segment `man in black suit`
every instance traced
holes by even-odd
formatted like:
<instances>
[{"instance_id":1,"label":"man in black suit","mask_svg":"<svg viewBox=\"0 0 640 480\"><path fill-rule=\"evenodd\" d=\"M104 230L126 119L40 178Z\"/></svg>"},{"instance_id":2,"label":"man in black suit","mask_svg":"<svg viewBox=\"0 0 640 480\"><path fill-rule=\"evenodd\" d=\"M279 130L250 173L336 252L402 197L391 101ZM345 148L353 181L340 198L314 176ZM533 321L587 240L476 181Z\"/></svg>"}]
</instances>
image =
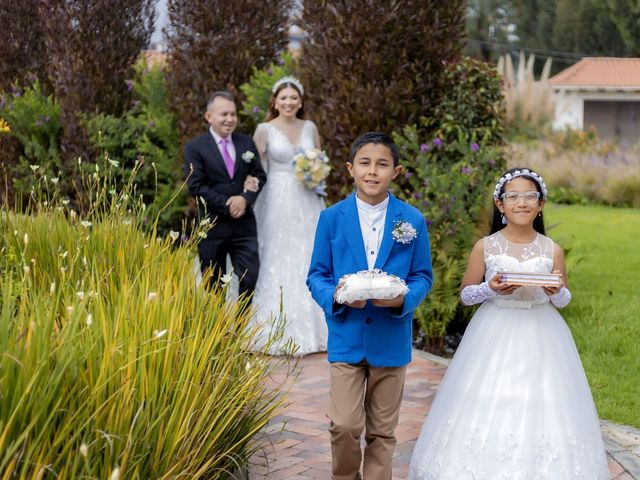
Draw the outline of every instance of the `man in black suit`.
<instances>
[{"instance_id":1,"label":"man in black suit","mask_svg":"<svg viewBox=\"0 0 640 480\"><path fill-rule=\"evenodd\" d=\"M213 268L212 283L225 271L227 253L230 255L234 271L240 279L238 293L249 295L253 293L258 276L259 262L256 222L252 208L262 187L266 182L266 174L261 165L257 149L251 137L240 133L234 133L237 123L235 99L229 92L220 91L212 94L208 101L204 117L209 125L208 132L186 143L184 154L184 167L189 189L197 201L200 219L209 218L214 224L206 238L200 241L198 248L202 271ZM244 187L248 175L251 189Z\"/></svg>"}]
</instances>

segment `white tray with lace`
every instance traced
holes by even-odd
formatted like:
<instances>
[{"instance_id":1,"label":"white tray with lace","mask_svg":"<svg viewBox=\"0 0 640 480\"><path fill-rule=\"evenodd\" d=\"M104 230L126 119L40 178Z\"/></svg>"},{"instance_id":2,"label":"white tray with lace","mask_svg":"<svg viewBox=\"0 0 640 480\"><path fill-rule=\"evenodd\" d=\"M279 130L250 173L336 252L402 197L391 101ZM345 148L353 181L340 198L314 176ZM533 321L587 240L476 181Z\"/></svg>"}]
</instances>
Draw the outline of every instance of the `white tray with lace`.
<instances>
[{"instance_id":1,"label":"white tray with lace","mask_svg":"<svg viewBox=\"0 0 640 480\"><path fill-rule=\"evenodd\" d=\"M375 299L389 299L394 298L400 295L406 295L408 288L405 282L401 278L378 269L364 270L352 274L343 275L339 283L344 284L336 296L337 303L350 303L355 301Z\"/></svg>"}]
</instances>

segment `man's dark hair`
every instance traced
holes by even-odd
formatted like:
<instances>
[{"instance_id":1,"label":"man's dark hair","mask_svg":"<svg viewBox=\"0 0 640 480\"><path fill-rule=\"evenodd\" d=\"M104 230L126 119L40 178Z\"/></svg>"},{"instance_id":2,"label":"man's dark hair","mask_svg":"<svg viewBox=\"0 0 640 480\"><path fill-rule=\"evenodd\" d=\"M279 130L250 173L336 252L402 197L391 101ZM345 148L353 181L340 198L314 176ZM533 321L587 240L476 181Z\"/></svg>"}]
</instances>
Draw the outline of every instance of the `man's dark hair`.
<instances>
[{"instance_id":1,"label":"man's dark hair","mask_svg":"<svg viewBox=\"0 0 640 480\"><path fill-rule=\"evenodd\" d=\"M212 93L209 97L207 101L206 108L208 109L211 104L212 104L216 97L221 97L226 99L235 103L235 98L230 92L226 91L217 91Z\"/></svg>"},{"instance_id":2,"label":"man's dark hair","mask_svg":"<svg viewBox=\"0 0 640 480\"><path fill-rule=\"evenodd\" d=\"M381 132L368 132L361 135L352 143L348 162L353 163L355 157L358 151L364 146L368 144L379 144L387 146L392 153L394 166L398 166L400 155L399 150L397 146L389 136Z\"/></svg>"}]
</instances>

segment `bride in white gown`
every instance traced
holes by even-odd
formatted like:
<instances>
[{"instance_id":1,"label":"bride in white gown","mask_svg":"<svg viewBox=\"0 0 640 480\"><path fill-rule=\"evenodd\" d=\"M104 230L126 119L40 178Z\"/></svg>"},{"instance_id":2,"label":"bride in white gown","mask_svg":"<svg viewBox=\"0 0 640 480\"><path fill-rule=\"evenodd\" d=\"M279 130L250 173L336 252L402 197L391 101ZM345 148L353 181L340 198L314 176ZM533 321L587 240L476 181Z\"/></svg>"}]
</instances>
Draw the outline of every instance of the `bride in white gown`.
<instances>
[{"instance_id":1,"label":"bride in white gown","mask_svg":"<svg viewBox=\"0 0 640 480\"><path fill-rule=\"evenodd\" d=\"M566 287L515 286L502 283L500 272L561 273L565 276L564 256L560 247L544 235L542 211L547 187L538 175L525 169L513 169L500 179L494 193L496 208L491 235L479 241L471 252L461 294L462 302L468 305L482 303L472 319L443 380L414 449L409 476L411 480L608 480L609 474L597 414L579 356L567 325L557 309L569 303L570 293Z\"/></svg>"},{"instance_id":2,"label":"bride in white gown","mask_svg":"<svg viewBox=\"0 0 640 480\"><path fill-rule=\"evenodd\" d=\"M265 343L280 312L281 299L286 322L283 343L273 347L270 353L275 354L281 353L287 340L292 339L298 347L297 356L327 350L327 328L323 312L313 300L305 283L311 257L316 226L320 213L325 207L324 200L294 177L293 158L299 149L320 148L320 141L317 129L313 122L303 119L302 97L304 92L301 83L293 77L285 77L275 83L271 100L268 121L258 126L253 137L268 175L268 180L257 201L254 209L257 221L259 250L261 264L257 284L253 298L253 305L256 311L254 321L261 324L258 346Z\"/></svg>"}]
</instances>

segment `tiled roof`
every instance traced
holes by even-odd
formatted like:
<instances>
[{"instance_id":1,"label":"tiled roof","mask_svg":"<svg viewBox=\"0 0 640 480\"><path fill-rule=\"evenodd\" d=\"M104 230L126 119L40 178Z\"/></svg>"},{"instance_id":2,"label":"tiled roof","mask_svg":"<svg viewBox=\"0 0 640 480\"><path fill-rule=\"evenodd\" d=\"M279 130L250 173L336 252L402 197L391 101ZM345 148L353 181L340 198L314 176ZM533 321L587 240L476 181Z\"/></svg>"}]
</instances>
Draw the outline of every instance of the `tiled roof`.
<instances>
[{"instance_id":1,"label":"tiled roof","mask_svg":"<svg viewBox=\"0 0 640 480\"><path fill-rule=\"evenodd\" d=\"M565 88L587 89L628 90L640 90L640 58L587 57L549 79L549 83L554 87Z\"/></svg>"}]
</instances>

